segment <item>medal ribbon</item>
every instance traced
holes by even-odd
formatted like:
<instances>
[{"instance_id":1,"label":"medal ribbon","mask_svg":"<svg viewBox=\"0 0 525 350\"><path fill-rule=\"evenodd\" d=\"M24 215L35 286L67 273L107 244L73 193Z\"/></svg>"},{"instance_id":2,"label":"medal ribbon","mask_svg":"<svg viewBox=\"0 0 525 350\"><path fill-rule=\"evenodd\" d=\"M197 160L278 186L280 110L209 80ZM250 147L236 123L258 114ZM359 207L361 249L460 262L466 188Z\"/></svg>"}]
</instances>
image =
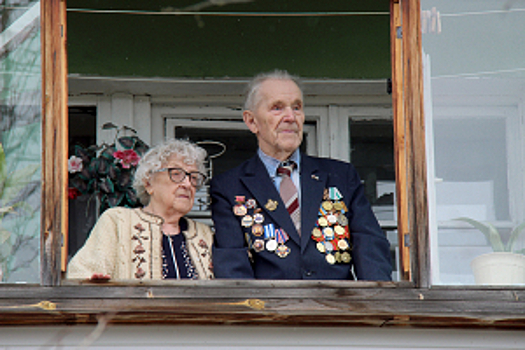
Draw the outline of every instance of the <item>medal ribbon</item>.
<instances>
[{"instance_id":1,"label":"medal ribbon","mask_svg":"<svg viewBox=\"0 0 525 350\"><path fill-rule=\"evenodd\" d=\"M265 239L269 239L275 237L275 228L273 224L269 224L264 226L264 237Z\"/></svg>"},{"instance_id":2,"label":"medal ribbon","mask_svg":"<svg viewBox=\"0 0 525 350\"><path fill-rule=\"evenodd\" d=\"M289 239L289 237L287 233L282 229L278 229L274 232L276 233L276 238L278 243L283 244Z\"/></svg>"}]
</instances>

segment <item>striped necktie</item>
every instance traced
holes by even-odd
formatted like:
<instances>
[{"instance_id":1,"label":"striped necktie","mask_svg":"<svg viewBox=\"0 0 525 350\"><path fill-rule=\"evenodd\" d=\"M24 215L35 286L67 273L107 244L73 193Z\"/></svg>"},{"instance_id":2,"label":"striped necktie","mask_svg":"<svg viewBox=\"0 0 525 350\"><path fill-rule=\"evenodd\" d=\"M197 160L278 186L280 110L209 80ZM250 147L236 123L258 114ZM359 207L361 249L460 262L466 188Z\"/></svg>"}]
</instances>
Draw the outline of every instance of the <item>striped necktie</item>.
<instances>
[{"instance_id":1,"label":"striped necktie","mask_svg":"<svg viewBox=\"0 0 525 350\"><path fill-rule=\"evenodd\" d=\"M280 194L283 201L284 202L288 212L290 215L299 235L301 234L301 225L300 210L298 196L298 191L291 178L291 174L296 165L294 162L286 161L288 162L281 163L277 170L277 175L282 177L280 188Z\"/></svg>"}]
</instances>

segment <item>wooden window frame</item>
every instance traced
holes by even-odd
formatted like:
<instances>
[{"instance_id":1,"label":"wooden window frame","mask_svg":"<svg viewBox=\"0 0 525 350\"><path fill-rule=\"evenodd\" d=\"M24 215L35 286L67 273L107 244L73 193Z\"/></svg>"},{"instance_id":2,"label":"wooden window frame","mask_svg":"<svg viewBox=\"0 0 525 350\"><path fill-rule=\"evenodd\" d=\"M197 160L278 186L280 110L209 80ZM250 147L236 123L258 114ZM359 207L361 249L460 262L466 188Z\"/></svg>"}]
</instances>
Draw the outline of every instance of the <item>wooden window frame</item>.
<instances>
[{"instance_id":1,"label":"wooden window frame","mask_svg":"<svg viewBox=\"0 0 525 350\"><path fill-rule=\"evenodd\" d=\"M67 80L65 36L66 8L64 0L42 0L41 20L43 87L43 155L41 262L41 285L8 285L0 287L0 325L94 324L103 316L105 321L123 324L231 324L309 326L392 326L522 328L525 324L525 288L465 287L430 287L429 257L422 86L420 19L420 0L391 0L392 66L394 123L396 143L395 150L398 202L402 282L213 280L205 281L150 282L132 285L114 282L99 285L87 283L79 284L61 279L61 242L67 231Z\"/></svg>"}]
</instances>

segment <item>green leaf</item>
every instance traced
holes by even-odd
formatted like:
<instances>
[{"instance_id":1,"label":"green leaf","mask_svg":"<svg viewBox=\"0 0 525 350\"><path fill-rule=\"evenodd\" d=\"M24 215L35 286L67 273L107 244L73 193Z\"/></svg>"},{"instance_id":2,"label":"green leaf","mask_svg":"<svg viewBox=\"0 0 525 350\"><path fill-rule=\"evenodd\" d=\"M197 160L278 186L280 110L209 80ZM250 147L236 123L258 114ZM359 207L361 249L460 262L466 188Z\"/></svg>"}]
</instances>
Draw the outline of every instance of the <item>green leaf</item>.
<instances>
[{"instance_id":1,"label":"green leaf","mask_svg":"<svg viewBox=\"0 0 525 350\"><path fill-rule=\"evenodd\" d=\"M525 228L525 222L523 222L523 223L514 228L507 243L506 247L506 251L512 252L514 244L519 237L522 232Z\"/></svg>"},{"instance_id":2,"label":"green leaf","mask_svg":"<svg viewBox=\"0 0 525 350\"><path fill-rule=\"evenodd\" d=\"M99 184L99 187L103 192L108 193L113 193L115 190L113 182L108 178L104 178Z\"/></svg>"},{"instance_id":3,"label":"green leaf","mask_svg":"<svg viewBox=\"0 0 525 350\"><path fill-rule=\"evenodd\" d=\"M123 136L125 137L120 137L118 140L119 144L125 149L133 149L133 148L135 144L136 137L132 136Z\"/></svg>"},{"instance_id":4,"label":"green leaf","mask_svg":"<svg viewBox=\"0 0 525 350\"><path fill-rule=\"evenodd\" d=\"M488 242L491 246L494 252L501 252L506 251L499 233L495 227L491 223L484 224L476 220L464 217L462 217L455 220L467 222L483 233Z\"/></svg>"},{"instance_id":5,"label":"green leaf","mask_svg":"<svg viewBox=\"0 0 525 350\"><path fill-rule=\"evenodd\" d=\"M114 124L110 122L108 122L102 125L102 127L103 130L113 129L117 129L118 127Z\"/></svg>"},{"instance_id":6,"label":"green leaf","mask_svg":"<svg viewBox=\"0 0 525 350\"><path fill-rule=\"evenodd\" d=\"M115 207L119 205L124 197L124 194L122 193L112 193L107 195L107 201L110 207Z\"/></svg>"}]
</instances>

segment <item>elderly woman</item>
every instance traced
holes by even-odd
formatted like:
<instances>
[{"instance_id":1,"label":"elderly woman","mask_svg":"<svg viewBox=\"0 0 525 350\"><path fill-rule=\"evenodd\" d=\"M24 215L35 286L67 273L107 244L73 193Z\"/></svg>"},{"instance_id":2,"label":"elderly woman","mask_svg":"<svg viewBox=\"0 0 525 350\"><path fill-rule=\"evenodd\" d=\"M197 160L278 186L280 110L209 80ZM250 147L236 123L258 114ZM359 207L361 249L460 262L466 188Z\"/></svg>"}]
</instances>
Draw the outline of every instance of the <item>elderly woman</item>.
<instances>
[{"instance_id":1,"label":"elderly woman","mask_svg":"<svg viewBox=\"0 0 525 350\"><path fill-rule=\"evenodd\" d=\"M119 207L106 210L99 219L85 244L72 259L68 266L67 277L97 280L115 279L122 280L158 280L170 278L183 279L213 279L211 249L213 234L209 226L184 217L192 208L196 191L206 180L204 173L204 162L207 152L186 140L170 140L149 150L140 161L136 171L133 185L144 207L133 209Z\"/></svg>"}]
</instances>

